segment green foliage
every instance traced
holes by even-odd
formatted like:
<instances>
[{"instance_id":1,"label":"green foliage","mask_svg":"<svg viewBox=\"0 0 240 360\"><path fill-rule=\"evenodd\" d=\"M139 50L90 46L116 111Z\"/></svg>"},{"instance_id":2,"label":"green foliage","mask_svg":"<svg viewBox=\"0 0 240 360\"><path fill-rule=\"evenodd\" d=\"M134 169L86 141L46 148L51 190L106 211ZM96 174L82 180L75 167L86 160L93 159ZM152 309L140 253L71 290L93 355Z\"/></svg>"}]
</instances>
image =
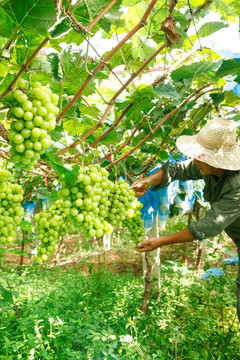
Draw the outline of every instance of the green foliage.
<instances>
[{"instance_id":1,"label":"green foliage","mask_svg":"<svg viewBox=\"0 0 240 360\"><path fill-rule=\"evenodd\" d=\"M219 360L224 353L224 359L237 359L240 354L238 338L239 331L235 316L235 285L236 267L224 268L224 277L201 280L192 271L173 261L166 261L161 264L162 284L159 302L154 297L150 300L147 314L138 313L143 289L142 280L130 273L121 275L100 269L93 268L87 277L76 268L62 272L60 266L51 270L35 268L27 269L20 275L9 269L3 274L0 296L6 300L1 304L2 308L0 316L0 342L1 350L0 359L9 360L15 356L28 357L33 354L40 359L84 359L93 358L97 360L105 359L110 360L114 359L123 360L142 359L142 354L148 358L166 360L174 357L176 348L179 360L208 360L210 355Z\"/></svg>"},{"instance_id":2,"label":"green foliage","mask_svg":"<svg viewBox=\"0 0 240 360\"><path fill-rule=\"evenodd\" d=\"M185 79L189 79L193 80L195 79L203 76L203 74L209 78L213 80L215 79L215 74L217 70L218 73L219 66L221 69L221 65L222 61L216 62L209 62L211 61L204 63L200 62L196 62L190 65L184 65L177 69L172 72L171 77L174 81L178 82L183 80ZM219 75L219 77L223 77L221 76Z\"/></svg>"},{"instance_id":3,"label":"green foliage","mask_svg":"<svg viewBox=\"0 0 240 360\"><path fill-rule=\"evenodd\" d=\"M73 4L66 0L61 1L45 0L1 0L0 5L0 68L1 126L1 153L5 158L3 165L12 169L24 186L27 195L32 199L46 198L46 189L42 184L44 176L48 176L50 193L49 204L54 203L57 199L54 189L59 179L70 184L76 180L75 170L70 161L77 161L86 166L96 160L103 166L109 165L110 177L114 178L124 171L134 176L142 174L146 161L150 164L156 154L161 161L166 160L170 151L175 145L176 136L182 133L193 134L217 112L239 123L237 111L233 107L239 103L239 97L232 92L222 91L227 81L237 74L235 81L240 82L239 63L236 59L223 59L217 54L206 49L194 51L193 44L199 36L206 37L226 26L226 22L236 21L239 14L239 3L235 0L217 0L205 6L204 0L192 0L189 8L183 0L179 0L172 12L174 19L167 31L163 32L162 23L169 15L169 5L162 0L158 0L149 12L145 22L140 23L152 3L146 0L119 0L111 7L111 2L104 0L77 1ZM52 91L58 95L60 114L55 114L58 126L53 130L48 132L52 142L46 154L40 152L32 173L20 172L11 162L11 157L9 153L8 131L14 127L15 109L16 102L12 101L8 92L16 89L23 79L31 84L37 81L49 86ZM181 43L167 48L162 48L157 57L151 57L166 41L167 36L172 36L175 30L181 34ZM221 20L205 23L199 28L199 21L212 10L221 15ZM104 158L114 151L114 165ZM171 116L160 127L160 123L170 112ZM159 82L155 81L155 72L151 69L158 70ZM77 153L77 159L69 159ZM160 143L164 150L159 152ZM25 137L31 133L24 131ZM62 155L56 155L62 149ZM191 101L184 101L191 96ZM97 145L92 147L94 141Z\"/></svg>"},{"instance_id":4,"label":"green foliage","mask_svg":"<svg viewBox=\"0 0 240 360\"><path fill-rule=\"evenodd\" d=\"M204 37L208 36L217 31L223 28L227 27L227 24L226 24L222 22L209 22L207 23L206 23L200 28L198 32L199 36Z\"/></svg>"},{"instance_id":5,"label":"green foliage","mask_svg":"<svg viewBox=\"0 0 240 360\"><path fill-rule=\"evenodd\" d=\"M231 59L227 60L223 60L221 66L217 69L216 74L217 78L221 78L225 76L234 75L240 76L240 62L236 59Z\"/></svg>"},{"instance_id":6,"label":"green foliage","mask_svg":"<svg viewBox=\"0 0 240 360\"><path fill-rule=\"evenodd\" d=\"M13 23L3 10L4 9L0 8L0 36L5 38L6 37L10 37L13 30Z\"/></svg>"},{"instance_id":7,"label":"green foliage","mask_svg":"<svg viewBox=\"0 0 240 360\"><path fill-rule=\"evenodd\" d=\"M157 94L160 98L171 98L177 100L181 99L179 94L171 84L169 81L168 83L160 84L155 87L155 90Z\"/></svg>"},{"instance_id":8,"label":"green foliage","mask_svg":"<svg viewBox=\"0 0 240 360\"><path fill-rule=\"evenodd\" d=\"M16 25L24 30L34 31L41 35L46 36L49 28L55 24L56 18L55 5L53 1L43 0L6 0L8 1L3 1L0 5L5 12L12 20Z\"/></svg>"}]
</instances>

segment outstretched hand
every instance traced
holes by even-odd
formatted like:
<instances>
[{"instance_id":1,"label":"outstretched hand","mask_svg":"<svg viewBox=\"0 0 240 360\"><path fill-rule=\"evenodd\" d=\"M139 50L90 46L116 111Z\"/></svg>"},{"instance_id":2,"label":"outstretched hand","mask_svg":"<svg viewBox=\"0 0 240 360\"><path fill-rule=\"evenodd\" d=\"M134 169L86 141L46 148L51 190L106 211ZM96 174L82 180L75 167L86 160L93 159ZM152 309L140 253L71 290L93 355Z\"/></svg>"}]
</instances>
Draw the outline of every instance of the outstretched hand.
<instances>
[{"instance_id":1,"label":"outstretched hand","mask_svg":"<svg viewBox=\"0 0 240 360\"><path fill-rule=\"evenodd\" d=\"M136 197L140 197L144 195L149 188L150 190L151 185L148 180L144 179L141 179L134 181L131 187L134 191Z\"/></svg>"},{"instance_id":2,"label":"outstretched hand","mask_svg":"<svg viewBox=\"0 0 240 360\"><path fill-rule=\"evenodd\" d=\"M140 252L152 251L160 247L160 238L151 238L151 239L141 242L137 245L140 247L134 249L137 251Z\"/></svg>"}]
</instances>

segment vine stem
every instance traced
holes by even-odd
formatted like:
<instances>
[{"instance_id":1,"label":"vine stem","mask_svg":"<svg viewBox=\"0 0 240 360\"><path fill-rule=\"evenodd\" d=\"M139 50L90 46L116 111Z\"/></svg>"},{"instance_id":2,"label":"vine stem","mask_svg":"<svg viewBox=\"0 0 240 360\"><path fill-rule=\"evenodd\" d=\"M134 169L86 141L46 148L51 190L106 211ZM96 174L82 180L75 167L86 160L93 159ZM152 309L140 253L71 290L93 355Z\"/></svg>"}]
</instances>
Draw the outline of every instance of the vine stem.
<instances>
[{"instance_id":1,"label":"vine stem","mask_svg":"<svg viewBox=\"0 0 240 360\"><path fill-rule=\"evenodd\" d=\"M31 62L38 53L45 45L49 40L48 38L45 38L35 50L26 62L22 66L22 67L16 75L15 77L8 87L0 96L0 100L8 93L13 90L15 84L25 70L27 70Z\"/></svg>"},{"instance_id":2,"label":"vine stem","mask_svg":"<svg viewBox=\"0 0 240 360\"><path fill-rule=\"evenodd\" d=\"M196 16L195 15L206 7L214 1L212 0L208 0L203 4L194 12L193 12L192 16ZM192 18L190 16L188 19L188 22L190 22Z\"/></svg>"},{"instance_id":3,"label":"vine stem","mask_svg":"<svg viewBox=\"0 0 240 360\"><path fill-rule=\"evenodd\" d=\"M108 11L109 10L112 8L115 3L117 3L118 0L112 0L102 12L97 16L96 17L87 27L86 29L90 32L91 32L93 26L105 15Z\"/></svg>"},{"instance_id":4,"label":"vine stem","mask_svg":"<svg viewBox=\"0 0 240 360\"><path fill-rule=\"evenodd\" d=\"M152 279L152 274L151 276L152 268L152 264L150 254L150 252L146 252L145 255L146 262L147 266L145 282L145 289L141 304L140 309L142 312L145 312L147 307L147 302L149 298L150 294Z\"/></svg>"},{"instance_id":5,"label":"vine stem","mask_svg":"<svg viewBox=\"0 0 240 360\"><path fill-rule=\"evenodd\" d=\"M133 107L134 103L133 103L129 105L117 120L117 121L113 122L115 123L111 125L109 129L102 134L97 140L90 145L88 146L92 148L94 147L104 138L120 123L122 119L129 110L129 108ZM70 158L72 159L79 156L79 155L83 155L81 154L83 153L79 152L75 154ZM73 144L72 145L76 146L76 142ZM77 146L80 142L80 140L78 140L78 142ZM86 152L90 150L88 149L90 148L86 149ZM56 154L59 155L59 152ZM66 150L64 149L63 149L64 151ZM104 157L107 158L107 157L108 156ZM112 152L111 154L113 154Z\"/></svg>"},{"instance_id":6,"label":"vine stem","mask_svg":"<svg viewBox=\"0 0 240 360\"><path fill-rule=\"evenodd\" d=\"M82 85L74 96L61 113L57 116L57 120L61 119L67 112L79 97L95 75L103 68L108 60L126 43L141 27L145 25L146 21L147 18L155 4L156 4L157 0L152 0L144 15L137 25L126 35L112 51L110 51L106 57L91 71L91 75L88 76Z\"/></svg>"},{"instance_id":7,"label":"vine stem","mask_svg":"<svg viewBox=\"0 0 240 360\"><path fill-rule=\"evenodd\" d=\"M145 136L138 144L125 154L121 156L115 161L110 164L106 166L106 170L107 169L113 166L113 163L115 164L119 162L125 158L132 153L140 146L153 134L157 131L162 124L174 114L183 106L194 96L204 88L209 86L213 84L206 84L201 88L197 90L190 95L180 104L173 110L162 119L158 125L156 125L152 132Z\"/></svg>"},{"instance_id":8,"label":"vine stem","mask_svg":"<svg viewBox=\"0 0 240 360\"><path fill-rule=\"evenodd\" d=\"M72 0L69 0L68 7L67 5L66 12L68 12L72 3Z\"/></svg>"},{"instance_id":9,"label":"vine stem","mask_svg":"<svg viewBox=\"0 0 240 360\"><path fill-rule=\"evenodd\" d=\"M165 48L166 44L163 44L160 48L156 50L148 60L139 68L135 74L131 76L128 80L118 91L112 98L110 101L110 104L102 117L98 123L83 136L81 138L82 141L86 139L88 137L96 130L102 125L107 115L114 104L113 102L128 85L132 82L135 77L139 75L142 71L154 57ZM124 112L120 117L118 120L119 120L116 125L116 122L113 127L111 127L105 132L101 135L101 140L100 137L98 140L97 138L98 142L102 140L122 119L126 114L132 107L135 104L133 103L128 106ZM55 154L60 155L74 148L81 143L80 142L79 140L78 140L68 147L64 148ZM96 146L94 142L91 146L91 147Z\"/></svg>"},{"instance_id":10,"label":"vine stem","mask_svg":"<svg viewBox=\"0 0 240 360\"><path fill-rule=\"evenodd\" d=\"M151 166L156 162L159 152L165 150L165 149L169 144L171 140L171 138L169 141L165 142L169 134L170 133L168 133L161 143L161 144L158 150L153 159L144 169L141 174L142 174L148 171ZM182 131L186 126L186 124L190 122L195 114L203 107L201 106L194 114L191 118L184 122L184 124L174 133L174 137ZM203 114L196 122L192 124L190 128L194 128L194 126L200 122L204 117L211 107L211 105L209 105L206 109ZM178 121L180 120L179 118Z\"/></svg>"},{"instance_id":11,"label":"vine stem","mask_svg":"<svg viewBox=\"0 0 240 360\"><path fill-rule=\"evenodd\" d=\"M134 74L132 74L122 87L121 87L111 99L109 102L110 103L103 115L100 121L102 124L110 111L113 106L114 106L114 102L118 97L133 80L133 79L137 77L152 60L167 46L164 44L156 50L139 68ZM90 130L88 136L91 135Z\"/></svg>"},{"instance_id":12,"label":"vine stem","mask_svg":"<svg viewBox=\"0 0 240 360\"><path fill-rule=\"evenodd\" d=\"M14 38L18 32L20 28L18 25L13 31L7 42L4 46L0 51L0 55L1 57L4 50L9 48Z\"/></svg>"},{"instance_id":13,"label":"vine stem","mask_svg":"<svg viewBox=\"0 0 240 360\"><path fill-rule=\"evenodd\" d=\"M23 202L29 197L30 197L32 193L37 189L35 188L23 198ZM37 188L41 186L44 180L42 180L38 186L37 187Z\"/></svg>"},{"instance_id":14,"label":"vine stem","mask_svg":"<svg viewBox=\"0 0 240 360\"><path fill-rule=\"evenodd\" d=\"M139 129L145 120L149 117L150 113L154 112L157 109L164 104L162 103L157 105L152 109L151 110L149 114L144 116L142 120L141 120L137 126L133 131L132 133L126 142L119 147L113 151L112 150L111 155L113 155L130 144L132 139L135 134ZM97 162L101 162L108 158L108 156L106 156L102 158ZM96 143L98 139L94 142ZM129 106L132 105L131 103ZM93 146L93 144L90 145Z\"/></svg>"},{"instance_id":15,"label":"vine stem","mask_svg":"<svg viewBox=\"0 0 240 360\"><path fill-rule=\"evenodd\" d=\"M83 141L99 128L102 124L110 110L114 104L113 103L123 90L132 82L134 78L140 74L141 72L148 64L154 57L158 55L158 53L164 49L166 45L164 43L159 49L155 51L153 55L139 68L135 74L131 76L128 80L118 91L112 98L109 105L101 119L100 119L98 124L97 124L84 135L81 139ZM188 57L192 55L195 52L199 50L199 47L198 49L192 50L189 52L176 63L167 71L169 72L173 71L178 65ZM74 148L81 143L78 139L77 141L68 147L67 147L56 153L58 155L60 155ZM108 130L101 135L99 139L97 139L94 143L89 146L94 146L106 136L113 130L112 125ZM151 85L151 86L155 86L160 82L164 80L166 74L159 78L154 81ZM124 112L124 117L131 108L134 104L135 103L133 103L128 106ZM121 117L120 121L123 117L121 114ZM76 153L74 157L78 156Z\"/></svg>"},{"instance_id":16,"label":"vine stem","mask_svg":"<svg viewBox=\"0 0 240 360\"><path fill-rule=\"evenodd\" d=\"M100 127L113 105L114 105L113 102L120 94L133 80L148 64L154 57L158 55L158 52L162 51L165 47L167 45L163 44L145 63L139 68L135 74L131 76L128 80L114 96L110 101L110 104L103 115L98 124L97 124L84 135L81 139L83 141ZM192 50L185 55L168 70L168 73L172 71L183 61L188 57L192 55L194 52L199 51L199 48ZM68 147L67 147L56 153L58 155L60 155L74 148L81 143L78 139L77 141ZM164 75L154 81L154 82L150 85L155 86L160 82L164 80L166 74L164 74ZM101 136L101 141L106 135L106 131ZM58 115L62 117L65 113L63 114L65 110ZM106 62L106 58L102 60L102 63ZM130 104L127 109L130 110L132 106L129 106L132 104ZM112 129L110 128L111 130L107 132L107 135ZM125 110L123 114L126 114ZM67 106L72 102L70 101L68 105ZM71 104L68 109L72 106ZM88 79L87 77L86 82ZM140 22L141 23L142 19ZM114 50L117 48L113 49ZM91 80L90 78L89 81ZM75 96L76 97L77 93ZM72 100L73 101L74 97Z\"/></svg>"}]
</instances>

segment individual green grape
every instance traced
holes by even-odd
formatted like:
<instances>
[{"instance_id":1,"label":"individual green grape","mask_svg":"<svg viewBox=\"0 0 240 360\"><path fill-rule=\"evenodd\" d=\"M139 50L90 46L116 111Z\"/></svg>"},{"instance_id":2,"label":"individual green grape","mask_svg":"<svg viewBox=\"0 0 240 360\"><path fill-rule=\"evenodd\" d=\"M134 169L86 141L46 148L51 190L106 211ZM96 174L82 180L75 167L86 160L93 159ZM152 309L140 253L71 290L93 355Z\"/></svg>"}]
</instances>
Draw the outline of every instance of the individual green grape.
<instances>
[{"instance_id":1,"label":"individual green grape","mask_svg":"<svg viewBox=\"0 0 240 360\"><path fill-rule=\"evenodd\" d=\"M14 110L14 115L18 118L22 118L24 114L24 110L20 107L16 107Z\"/></svg>"}]
</instances>

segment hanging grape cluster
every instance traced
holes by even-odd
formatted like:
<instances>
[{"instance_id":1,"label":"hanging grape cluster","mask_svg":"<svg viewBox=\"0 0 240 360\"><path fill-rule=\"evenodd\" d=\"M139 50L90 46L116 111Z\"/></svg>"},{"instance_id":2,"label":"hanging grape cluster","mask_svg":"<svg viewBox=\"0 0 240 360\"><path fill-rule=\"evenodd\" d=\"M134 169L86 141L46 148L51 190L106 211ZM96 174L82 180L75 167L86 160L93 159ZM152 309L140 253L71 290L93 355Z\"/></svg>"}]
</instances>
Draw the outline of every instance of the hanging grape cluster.
<instances>
[{"instance_id":1,"label":"hanging grape cluster","mask_svg":"<svg viewBox=\"0 0 240 360\"><path fill-rule=\"evenodd\" d=\"M118 181L113 184L112 189L109 200L111 204L108 215L107 214L107 219L112 226L122 226L122 222L126 219L127 210L131 208L131 205L135 198L133 190L130 187L127 182L126 183L123 179L119 179Z\"/></svg>"},{"instance_id":2,"label":"hanging grape cluster","mask_svg":"<svg viewBox=\"0 0 240 360\"><path fill-rule=\"evenodd\" d=\"M49 210L44 210L40 213L35 215L34 218L36 222L36 229L38 232L38 238L41 242L37 248L37 254L32 258L40 264L44 261L46 261L51 253L54 253L58 247L58 242L60 237L66 235L67 231L71 230L71 227L67 218L67 214L63 210L64 202L62 199L58 199Z\"/></svg>"},{"instance_id":3,"label":"hanging grape cluster","mask_svg":"<svg viewBox=\"0 0 240 360\"><path fill-rule=\"evenodd\" d=\"M79 174L77 182L71 187L65 184L60 192L60 196L62 196L64 200L65 213L69 215L70 220L74 228L79 230L83 234L86 239L90 239L94 236L102 236L104 232L107 233L112 233L112 227L105 219L108 213L109 206L111 205L109 198L113 184L108 178L109 174L106 170L97 165L90 166L79 169Z\"/></svg>"},{"instance_id":4,"label":"hanging grape cluster","mask_svg":"<svg viewBox=\"0 0 240 360\"><path fill-rule=\"evenodd\" d=\"M30 88L28 83L23 79L19 79L18 88L11 93L6 95L2 102L5 103L11 104L12 108L9 115L12 119L8 136L11 147L10 151L11 157L11 161L19 167L26 168L31 168L36 165L40 157L40 155L44 153L45 149L49 147L51 143L49 132L55 128L56 124L56 116L60 110L57 106L59 99L58 95L53 93L49 87L40 85L42 84L38 81L34 82L32 88Z\"/></svg>"},{"instance_id":5,"label":"hanging grape cluster","mask_svg":"<svg viewBox=\"0 0 240 360\"><path fill-rule=\"evenodd\" d=\"M140 208L142 206L140 202L135 199L134 193L128 184L123 179L113 182L108 179L109 174L107 170L95 164L79 168L79 174L76 182L71 186L65 183L62 184L62 188L59 192L59 198L49 210L45 210L41 213L34 216L37 224L36 229L39 233L38 238L41 242L37 249L37 255L33 258L40 263L48 259L49 254L57 249L57 242L61 236L65 235L69 229L76 229L83 234L86 240L90 239L94 236L100 237L104 234L110 234L115 226L121 226L126 227L130 230L131 238L135 241L141 241L145 234Z\"/></svg>"},{"instance_id":6,"label":"hanging grape cluster","mask_svg":"<svg viewBox=\"0 0 240 360\"><path fill-rule=\"evenodd\" d=\"M130 233L131 240L133 240L136 244L141 241L145 241L145 229L143 224L143 220L141 218L141 213L142 203L136 199L135 199L133 203L131 204L131 208L127 211L126 218L123 222L123 227L126 227Z\"/></svg>"},{"instance_id":7,"label":"hanging grape cluster","mask_svg":"<svg viewBox=\"0 0 240 360\"><path fill-rule=\"evenodd\" d=\"M21 221L22 217L24 214L24 209L20 206L23 199L23 191L21 185L15 184L10 183L7 179L12 175L6 170L0 170L1 187L0 196L0 244L6 245L14 240L16 236L17 228Z\"/></svg>"},{"instance_id":8,"label":"hanging grape cluster","mask_svg":"<svg viewBox=\"0 0 240 360\"><path fill-rule=\"evenodd\" d=\"M12 175L8 170L0 169L0 189L2 189L5 185L5 184L8 180L8 179L12 177Z\"/></svg>"}]
</instances>

